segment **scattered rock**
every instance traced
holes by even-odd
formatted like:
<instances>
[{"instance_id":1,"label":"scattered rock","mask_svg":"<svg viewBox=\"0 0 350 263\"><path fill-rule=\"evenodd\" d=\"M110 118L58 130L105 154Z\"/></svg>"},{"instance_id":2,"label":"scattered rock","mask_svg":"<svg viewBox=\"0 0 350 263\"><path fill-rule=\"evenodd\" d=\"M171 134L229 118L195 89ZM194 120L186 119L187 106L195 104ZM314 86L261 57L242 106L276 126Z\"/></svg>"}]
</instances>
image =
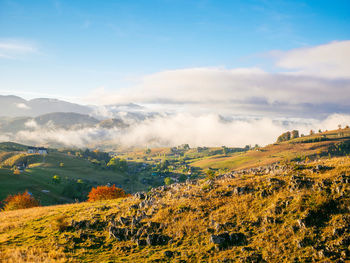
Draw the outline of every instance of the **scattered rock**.
<instances>
[{"instance_id":1,"label":"scattered rock","mask_svg":"<svg viewBox=\"0 0 350 263\"><path fill-rule=\"evenodd\" d=\"M219 246L219 247L236 246L240 246L248 244L246 236L242 233L234 233L230 234L227 232L225 232L217 235L211 235L210 238L210 242L215 244Z\"/></svg>"},{"instance_id":2,"label":"scattered rock","mask_svg":"<svg viewBox=\"0 0 350 263\"><path fill-rule=\"evenodd\" d=\"M175 253L169 250L168 250L164 252L164 256L169 257L167 258L173 257L174 254Z\"/></svg>"},{"instance_id":3,"label":"scattered rock","mask_svg":"<svg viewBox=\"0 0 350 263\"><path fill-rule=\"evenodd\" d=\"M242 233L232 233L230 236L230 245L235 246L239 246L246 245L248 244L246 236Z\"/></svg>"},{"instance_id":4,"label":"scattered rock","mask_svg":"<svg viewBox=\"0 0 350 263\"><path fill-rule=\"evenodd\" d=\"M142 200L146 198L146 194L143 192L138 192L134 194L134 197L139 199Z\"/></svg>"},{"instance_id":5,"label":"scattered rock","mask_svg":"<svg viewBox=\"0 0 350 263\"><path fill-rule=\"evenodd\" d=\"M109 236L115 238L119 241L123 241L127 240L127 230L126 228L122 228L114 227L110 226L112 227L109 227Z\"/></svg>"},{"instance_id":6,"label":"scattered rock","mask_svg":"<svg viewBox=\"0 0 350 263\"><path fill-rule=\"evenodd\" d=\"M124 217L120 217L119 220L119 222L123 225L127 226L130 225L131 221L130 218Z\"/></svg>"},{"instance_id":7,"label":"scattered rock","mask_svg":"<svg viewBox=\"0 0 350 263\"><path fill-rule=\"evenodd\" d=\"M137 239L136 242L138 246L146 246L147 244L147 243L146 239Z\"/></svg>"},{"instance_id":8,"label":"scattered rock","mask_svg":"<svg viewBox=\"0 0 350 263\"><path fill-rule=\"evenodd\" d=\"M152 235L148 235L146 239L147 245L153 246L162 245L166 245L168 243L169 239L169 237L164 235L156 234L150 234Z\"/></svg>"},{"instance_id":9,"label":"scattered rock","mask_svg":"<svg viewBox=\"0 0 350 263\"><path fill-rule=\"evenodd\" d=\"M216 235L211 235L210 238L210 242L215 244L221 247L223 247L227 246L230 242L230 235L226 232L224 232L224 233Z\"/></svg>"}]
</instances>

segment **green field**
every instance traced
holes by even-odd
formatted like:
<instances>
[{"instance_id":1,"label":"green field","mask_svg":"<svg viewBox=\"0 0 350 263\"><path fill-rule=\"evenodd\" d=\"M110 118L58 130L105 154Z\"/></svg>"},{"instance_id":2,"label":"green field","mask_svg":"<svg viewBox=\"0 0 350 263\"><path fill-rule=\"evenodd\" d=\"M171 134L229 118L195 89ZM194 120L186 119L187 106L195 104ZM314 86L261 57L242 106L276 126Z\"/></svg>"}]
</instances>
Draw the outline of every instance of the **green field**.
<instances>
[{"instance_id":1,"label":"green field","mask_svg":"<svg viewBox=\"0 0 350 263\"><path fill-rule=\"evenodd\" d=\"M3 168L0 169L0 201L7 197L6 196L27 190L40 200L43 205L47 205L61 203L74 202L76 198L81 200L91 187L97 185L103 185L109 183L119 185L128 192L144 190L146 187L125 173L100 168L88 160L55 151L51 152L46 156L35 154L28 154L19 151L8 154L9 158L1 161ZM22 162L24 157L28 160L28 168L19 174L15 174L13 168L17 164ZM53 181L53 176L58 176L59 181ZM77 192L75 197L73 192Z\"/></svg>"},{"instance_id":2,"label":"green field","mask_svg":"<svg viewBox=\"0 0 350 263\"><path fill-rule=\"evenodd\" d=\"M174 182L206 176L207 169L215 169L216 173L249 168L277 163L317 158L324 156L343 156L350 153L350 129L340 129L298 138L284 142L271 144L264 147L244 148L227 148L224 153L224 147L213 147L183 148L183 147L123 150L115 153L117 157L126 160L128 168L123 171L109 169L105 164L101 166L92 158L83 157L80 150L60 150L50 149L48 155L30 154L26 153L27 146L13 143L0 143L0 201L8 195L28 190L45 205L68 203L85 200L87 194L93 186L109 184L115 184L130 193L138 191L143 191L164 184L165 178L169 177ZM19 174L14 174L17 165L25 161L29 163L26 170ZM53 180L54 175L58 177L58 181Z\"/></svg>"}]
</instances>

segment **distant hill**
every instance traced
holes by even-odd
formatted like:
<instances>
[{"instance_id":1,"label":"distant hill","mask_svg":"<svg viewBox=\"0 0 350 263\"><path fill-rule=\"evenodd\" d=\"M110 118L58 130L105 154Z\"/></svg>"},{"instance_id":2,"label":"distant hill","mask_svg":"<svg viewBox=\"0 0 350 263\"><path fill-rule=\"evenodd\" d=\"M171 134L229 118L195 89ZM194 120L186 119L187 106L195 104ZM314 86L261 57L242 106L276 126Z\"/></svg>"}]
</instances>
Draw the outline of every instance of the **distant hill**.
<instances>
[{"instance_id":1,"label":"distant hill","mask_svg":"<svg viewBox=\"0 0 350 263\"><path fill-rule=\"evenodd\" d=\"M28 100L26 100L18 96L10 95L0 95L0 104L1 106L0 117L36 117L47 114L60 112L65 113L75 113L87 115L93 115L100 118L111 118L118 117L118 113L121 112L128 118L136 120L144 119L144 114L139 112L145 109L141 106L133 103L107 105L103 106L112 116L106 117L103 113L99 112L99 107L91 105L87 106L51 98L39 98Z\"/></svg>"},{"instance_id":2,"label":"distant hill","mask_svg":"<svg viewBox=\"0 0 350 263\"><path fill-rule=\"evenodd\" d=\"M33 119L35 120L37 124L42 125L46 125L50 122L56 126L56 127L68 129L77 128L87 127L91 127L98 124L100 121L90 116L82 114L70 112L54 112L56 113L51 113L39 116Z\"/></svg>"},{"instance_id":3,"label":"distant hill","mask_svg":"<svg viewBox=\"0 0 350 263\"><path fill-rule=\"evenodd\" d=\"M92 112L91 108L87 106L84 106L56 99L42 98L27 100L17 96L6 96L0 95L0 101L1 109L0 116L7 117L16 117L25 116L34 117L45 114L49 113L58 112L73 112L83 114L88 114Z\"/></svg>"},{"instance_id":4,"label":"distant hill","mask_svg":"<svg viewBox=\"0 0 350 263\"><path fill-rule=\"evenodd\" d=\"M55 112L42 115L35 117L0 117L0 132L9 133L15 133L19 131L26 130L31 130L36 128L40 126L50 128L77 129L89 127L97 127L97 126L109 129L114 127L125 128L129 126L121 119L107 119L101 121L95 118L85 114L81 114L72 112Z\"/></svg>"}]
</instances>

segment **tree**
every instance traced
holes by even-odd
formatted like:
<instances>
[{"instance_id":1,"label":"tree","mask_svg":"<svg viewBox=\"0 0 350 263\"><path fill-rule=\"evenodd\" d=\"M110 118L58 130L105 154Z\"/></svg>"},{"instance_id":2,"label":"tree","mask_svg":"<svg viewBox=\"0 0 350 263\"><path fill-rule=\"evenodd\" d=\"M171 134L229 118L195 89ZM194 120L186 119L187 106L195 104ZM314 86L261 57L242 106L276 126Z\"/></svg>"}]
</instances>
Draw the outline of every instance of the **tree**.
<instances>
[{"instance_id":1,"label":"tree","mask_svg":"<svg viewBox=\"0 0 350 263\"><path fill-rule=\"evenodd\" d=\"M169 161L167 160L165 160L161 163L160 168L160 169L164 171L164 170L168 169L169 163Z\"/></svg>"},{"instance_id":2,"label":"tree","mask_svg":"<svg viewBox=\"0 0 350 263\"><path fill-rule=\"evenodd\" d=\"M282 134L277 138L277 142L282 142L287 141L291 139L291 132L287 131L289 132L286 132Z\"/></svg>"},{"instance_id":3,"label":"tree","mask_svg":"<svg viewBox=\"0 0 350 263\"><path fill-rule=\"evenodd\" d=\"M291 139L299 138L299 131L297 130L293 130L291 133Z\"/></svg>"},{"instance_id":4,"label":"tree","mask_svg":"<svg viewBox=\"0 0 350 263\"><path fill-rule=\"evenodd\" d=\"M119 157L115 157L113 158L108 162L107 166L115 170L116 171L126 171L127 169L127 161L123 159L117 158Z\"/></svg>"},{"instance_id":5,"label":"tree","mask_svg":"<svg viewBox=\"0 0 350 263\"><path fill-rule=\"evenodd\" d=\"M224 155L226 156L228 152L228 148L226 146L222 146L222 150Z\"/></svg>"},{"instance_id":6,"label":"tree","mask_svg":"<svg viewBox=\"0 0 350 263\"><path fill-rule=\"evenodd\" d=\"M164 180L164 183L167 185L169 185L173 183L173 181L170 177L166 177Z\"/></svg>"},{"instance_id":7,"label":"tree","mask_svg":"<svg viewBox=\"0 0 350 263\"><path fill-rule=\"evenodd\" d=\"M4 201L5 206L4 206L3 210L6 211L21 209L29 208L34 207L40 206L40 204L31 194L26 191L27 192L21 193L16 194L18 195L9 195Z\"/></svg>"},{"instance_id":8,"label":"tree","mask_svg":"<svg viewBox=\"0 0 350 263\"><path fill-rule=\"evenodd\" d=\"M150 154L151 153L151 149L148 148L145 152L145 154Z\"/></svg>"},{"instance_id":9,"label":"tree","mask_svg":"<svg viewBox=\"0 0 350 263\"><path fill-rule=\"evenodd\" d=\"M123 189L119 188L118 188L114 185L112 186L98 186L95 188L93 187L88 195L88 202L92 202L102 200L118 199L119 198L126 197L128 196Z\"/></svg>"},{"instance_id":10,"label":"tree","mask_svg":"<svg viewBox=\"0 0 350 263\"><path fill-rule=\"evenodd\" d=\"M61 182L61 178L57 175L54 175L52 178L52 179L55 184L59 184Z\"/></svg>"}]
</instances>

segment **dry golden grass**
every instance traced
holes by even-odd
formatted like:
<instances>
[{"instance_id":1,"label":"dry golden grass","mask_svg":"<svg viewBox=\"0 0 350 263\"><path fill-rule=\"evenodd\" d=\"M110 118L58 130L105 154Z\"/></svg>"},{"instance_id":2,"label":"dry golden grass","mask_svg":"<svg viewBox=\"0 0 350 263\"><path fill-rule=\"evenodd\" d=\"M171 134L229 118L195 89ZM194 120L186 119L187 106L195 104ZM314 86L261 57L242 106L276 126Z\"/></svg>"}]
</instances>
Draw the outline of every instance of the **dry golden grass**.
<instances>
[{"instance_id":1,"label":"dry golden grass","mask_svg":"<svg viewBox=\"0 0 350 263\"><path fill-rule=\"evenodd\" d=\"M47 247L29 247L13 248L7 249L0 251L0 262L15 263L48 263L55 262L59 263L68 262L67 258L61 248L52 249L52 245L48 245Z\"/></svg>"},{"instance_id":2,"label":"dry golden grass","mask_svg":"<svg viewBox=\"0 0 350 263\"><path fill-rule=\"evenodd\" d=\"M161 193L159 197L154 196L154 204L142 210L150 217L143 218L143 222L159 222L164 224L162 233L171 237L172 242L165 246L151 246L139 247L132 241L119 241L108 237L107 227L74 231L67 229L71 221L88 220L92 222L98 220L107 224L110 217L133 216L141 211L130 209L131 205L139 204L141 200L131 197L119 200L35 208L0 213L0 243L1 251L0 262L29 262L33 260L37 262L157 262L178 261L193 262L222 262L225 258L237 263L241 257L247 258L256 252L268 262L305 262L309 260L320 261L333 260L334 258L326 256L322 258L318 256L318 250L313 246L309 245L298 247L301 241L310 240L314 244L323 239L330 248L344 247L338 245L343 237L333 238L333 230L347 224L343 215L350 216L348 211L331 214L324 226L292 229L298 225L298 220L304 218L311 211L315 211L330 200L343 200L350 200L350 185L344 185L344 192L338 193L333 186L329 189L331 194L318 190L317 185L326 179L337 181L340 175L345 173L350 174L350 157L341 157L316 161L307 163L306 167L314 167L320 164L334 168L330 170L314 173L310 168L298 171L289 170L280 174L256 176L252 175L238 176L234 178L210 181L202 180L196 185L185 185L169 189ZM208 241L213 228L216 234L224 231L245 233L248 240L247 247L255 251L242 250L242 246L234 246L227 249L219 249ZM292 175L303 175L315 181L314 187L290 190ZM255 189L251 193L236 195L231 192L237 187L244 187ZM270 177L285 182L276 191ZM73 241L82 234L93 236L80 242ZM173 258L169 259L164 256L166 249L174 252ZM265 190L270 194L265 197L260 194ZM209 185L208 190L203 191L203 185ZM276 212L279 207L283 207L280 213Z\"/></svg>"}]
</instances>

